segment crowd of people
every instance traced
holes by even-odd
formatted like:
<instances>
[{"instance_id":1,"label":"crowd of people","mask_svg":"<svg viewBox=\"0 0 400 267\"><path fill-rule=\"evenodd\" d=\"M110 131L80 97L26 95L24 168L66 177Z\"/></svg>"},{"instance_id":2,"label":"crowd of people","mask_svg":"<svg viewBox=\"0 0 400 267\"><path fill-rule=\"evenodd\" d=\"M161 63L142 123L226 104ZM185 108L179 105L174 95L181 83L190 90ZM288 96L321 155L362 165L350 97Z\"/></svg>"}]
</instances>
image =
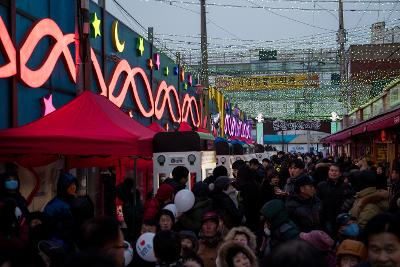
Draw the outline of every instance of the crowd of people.
<instances>
[{"instance_id":1,"label":"crowd of people","mask_svg":"<svg viewBox=\"0 0 400 267\"><path fill-rule=\"evenodd\" d=\"M279 152L270 159L244 161L239 159L232 164L232 178L224 166L215 167L211 176L195 184L191 190L194 196L194 205L186 212L178 212L172 208L176 194L187 187L189 172L184 166L177 166L172 173L172 177L165 179L154 194L141 199L132 179L127 177L122 184L115 187L115 195L123 202L122 209L125 223L122 228L114 216L94 216L94 205L88 196L77 196L78 181L72 174L62 173L57 182L57 194L41 211L29 212L25 198L20 194L20 182L16 168L9 167L0 177L0 266L118 266L257 267L313 266L342 267L361 266L384 267L400 267L400 167L395 162L391 171L364 159L352 160L348 157L336 158L310 154L296 154ZM151 243L143 237L151 234Z\"/></svg>"}]
</instances>

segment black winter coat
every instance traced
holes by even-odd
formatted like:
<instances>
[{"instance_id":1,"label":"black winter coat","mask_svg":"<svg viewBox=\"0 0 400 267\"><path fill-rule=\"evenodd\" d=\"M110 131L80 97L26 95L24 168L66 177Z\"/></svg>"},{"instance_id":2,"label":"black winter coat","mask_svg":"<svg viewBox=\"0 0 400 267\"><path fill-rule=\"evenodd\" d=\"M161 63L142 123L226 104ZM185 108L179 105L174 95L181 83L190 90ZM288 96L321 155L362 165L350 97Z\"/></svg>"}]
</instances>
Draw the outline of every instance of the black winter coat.
<instances>
[{"instance_id":1,"label":"black winter coat","mask_svg":"<svg viewBox=\"0 0 400 267\"><path fill-rule=\"evenodd\" d=\"M320 219L319 215L320 211L320 201L317 197L309 198L311 199L306 199L302 197L296 193L292 196L290 196L286 204L286 208L289 214L290 218L298 227L301 232L310 232L311 230L320 229Z\"/></svg>"},{"instance_id":2,"label":"black winter coat","mask_svg":"<svg viewBox=\"0 0 400 267\"><path fill-rule=\"evenodd\" d=\"M238 226L241 224L243 217L243 213L240 204L238 208L237 208L235 204L226 193L221 192L213 195L212 199L213 201L213 208L221 217L226 227L229 229L233 227Z\"/></svg>"},{"instance_id":3,"label":"black winter coat","mask_svg":"<svg viewBox=\"0 0 400 267\"><path fill-rule=\"evenodd\" d=\"M241 202L242 203L246 220L245 226L247 226L250 230L254 231L258 230L259 225L260 211L261 208L264 203L261 203L261 199L260 197L258 185L254 182L248 182L239 186Z\"/></svg>"},{"instance_id":4,"label":"black winter coat","mask_svg":"<svg viewBox=\"0 0 400 267\"><path fill-rule=\"evenodd\" d=\"M327 181L323 181L318 184L317 189L317 195L321 202L321 224L325 225L329 223L332 227L335 224L337 215L341 212L342 208L345 198L345 192L346 190L344 185L340 180L336 183L328 179Z\"/></svg>"}]
</instances>

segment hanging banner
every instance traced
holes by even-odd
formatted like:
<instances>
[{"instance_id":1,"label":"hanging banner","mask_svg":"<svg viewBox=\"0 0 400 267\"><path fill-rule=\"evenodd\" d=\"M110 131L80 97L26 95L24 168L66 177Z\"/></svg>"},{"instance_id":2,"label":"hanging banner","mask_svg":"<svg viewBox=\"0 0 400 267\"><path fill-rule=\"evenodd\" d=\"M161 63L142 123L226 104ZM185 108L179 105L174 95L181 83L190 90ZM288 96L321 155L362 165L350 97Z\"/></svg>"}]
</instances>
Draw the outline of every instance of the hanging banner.
<instances>
[{"instance_id":1,"label":"hanging banner","mask_svg":"<svg viewBox=\"0 0 400 267\"><path fill-rule=\"evenodd\" d=\"M253 76L231 77L222 77L216 78L216 87L227 91L246 90L263 90L286 89L298 89L306 87L319 87L319 78L318 74L292 74L288 75L264 76Z\"/></svg>"}]
</instances>

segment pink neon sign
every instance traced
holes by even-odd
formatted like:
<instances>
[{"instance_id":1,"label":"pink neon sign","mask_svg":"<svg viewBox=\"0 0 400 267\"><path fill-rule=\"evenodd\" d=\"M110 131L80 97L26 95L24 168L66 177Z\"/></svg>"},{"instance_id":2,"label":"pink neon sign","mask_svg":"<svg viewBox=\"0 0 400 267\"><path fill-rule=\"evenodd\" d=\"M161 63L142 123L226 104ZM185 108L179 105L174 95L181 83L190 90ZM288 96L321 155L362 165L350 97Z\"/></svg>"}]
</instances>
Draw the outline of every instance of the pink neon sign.
<instances>
[{"instance_id":1,"label":"pink neon sign","mask_svg":"<svg viewBox=\"0 0 400 267\"><path fill-rule=\"evenodd\" d=\"M234 136L237 137L243 137L249 139L251 139L251 123L247 123L237 118L237 117L226 114L225 117L225 125L224 130L225 134L227 134L232 137Z\"/></svg>"},{"instance_id":2,"label":"pink neon sign","mask_svg":"<svg viewBox=\"0 0 400 267\"><path fill-rule=\"evenodd\" d=\"M0 67L0 78L6 78L17 75L22 82L26 85L33 88L41 87L48 79L52 73L59 58L64 58L64 65L71 81L76 83L76 66L68 46L74 42L75 34L69 34L64 35L59 27L53 20L46 18L36 22L27 33L25 38L19 46L13 44L6 27L0 16L0 40L3 50L8 62ZM180 99L175 87L171 85L168 86L165 81L161 81L156 92L156 97L153 96L149 80L145 72L142 68L136 67L132 68L126 60L119 61L113 70L110 81L107 86L96 56L92 48L91 55L94 75L97 83L100 89L100 94L106 96L108 95L110 100L120 108L130 90L133 99L143 117L150 117L154 116L158 119L161 119L167 105L171 117L174 122L188 121L189 116L195 126L199 127L201 122L200 113L195 97L185 94L181 103ZM36 69L30 69L27 64L40 40L48 36L54 41L41 65ZM143 103L139 96L138 90L135 79L137 77L141 79L145 87L147 106ZM120 77L124 77L121 88L117 88L117 82ZM20 47L18 52L15 47ZM120 92L115 96L114 92Z\"/></svg>"}]
</instances>

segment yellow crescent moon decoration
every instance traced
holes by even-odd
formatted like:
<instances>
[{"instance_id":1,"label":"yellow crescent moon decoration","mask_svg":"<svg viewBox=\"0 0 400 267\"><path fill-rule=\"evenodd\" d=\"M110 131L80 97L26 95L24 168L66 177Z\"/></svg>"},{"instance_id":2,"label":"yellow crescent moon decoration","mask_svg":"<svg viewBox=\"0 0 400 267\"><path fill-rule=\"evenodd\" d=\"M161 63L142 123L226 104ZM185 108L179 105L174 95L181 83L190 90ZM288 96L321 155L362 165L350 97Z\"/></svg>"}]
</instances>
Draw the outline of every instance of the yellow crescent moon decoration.
<instances>
[{"instance_id":1,"label":"yellow crescent moon decoration","mask_svg":"<svg viewBox=\"0 0 400 267\"><path fill-rule=\"evenodd\" d=\"M115 49L119 52L123 52L124 50L125 45L125 41L124 41L121 43L118 36L118 22L116 19L112 24L112 42Z\"/></svg>"}]
</instances>

